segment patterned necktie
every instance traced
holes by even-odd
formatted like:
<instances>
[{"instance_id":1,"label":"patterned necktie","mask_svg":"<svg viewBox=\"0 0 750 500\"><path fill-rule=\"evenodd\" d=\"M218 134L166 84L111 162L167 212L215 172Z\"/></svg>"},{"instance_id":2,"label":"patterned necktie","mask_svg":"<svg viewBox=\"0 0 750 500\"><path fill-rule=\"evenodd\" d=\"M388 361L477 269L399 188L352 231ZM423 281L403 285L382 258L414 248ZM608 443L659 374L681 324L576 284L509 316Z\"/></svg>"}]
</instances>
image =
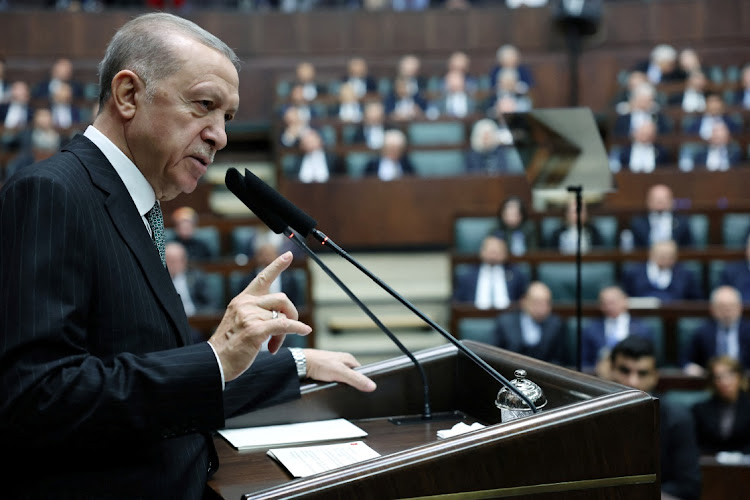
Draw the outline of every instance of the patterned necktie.
<instances>
[{"instance_id":1,"label":"patterned necktie","mask_svg":"<svg viewBox=\"0 0 750 500\"><path fill-rule=\"evenodd\" d=\"M157 200L151 210L148 211L146 215L147 220L152 230L152 234L153 240L157 248L163 265L166 267L165 254L165 245L164 224L163 217L158 200Z\"/></svg>"}]
</instances>

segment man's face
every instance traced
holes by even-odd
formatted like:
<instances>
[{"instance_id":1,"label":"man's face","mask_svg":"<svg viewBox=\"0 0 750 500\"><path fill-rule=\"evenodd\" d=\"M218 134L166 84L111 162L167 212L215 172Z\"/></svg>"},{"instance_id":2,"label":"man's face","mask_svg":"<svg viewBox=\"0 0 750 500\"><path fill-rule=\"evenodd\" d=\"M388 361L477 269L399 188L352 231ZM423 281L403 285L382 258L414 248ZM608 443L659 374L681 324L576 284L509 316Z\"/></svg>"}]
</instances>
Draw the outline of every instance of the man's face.
<instances>
[{"instance_id":1,"label":"man's face","mask_svg":"<svg viewBox=\"0 0 750 500\"><path fill-rule=\"evenodd\" d=\"M648 194L647 201L647 206L650 211L672 211L673 199L671 192L667 186L658 185L653 187L652 187Z\"/></svg>"},{"instance_id":2,"label":"man's face","mask_svg":"<svg viewBox=\"0 0 750 500\"><path fill-rule=\"evenodd\" d=\"M177 37L173 47L176 53L183 54L183 66L179 71L153 84L155 88L153 99L147 99L144 92L139 92L136 98L136 111L131 120L125 124L125 138L131 158L151 184L159 200L171 200L181 193L190 193L195 189L201 176L205 174L217 151L225 147L227 140L224 123L233 117L239 104L238 85L238 74L231 62L218 51L186 38Z\"/></svg>"},{"instance_id":3,"label":"man's face","mask_svg":"<svg viewBox=\"0 0 750 500\"><path fill-rule=\"evenodd\" d=\"M484 263L492 265L497 265L504 264L507 259L507 246L504 240L494 237L489 237L483 241L480 251L480 260Z\"/></svg>"},{"instance_id":4,"label":"man's face","mask_svg":"<svg viewBox=\"0 0 750 500\"><path fill-rule=\"evenodd\" d=\"M740 298L735 291L730 288L721 288L716 291L710 306L711 315L722 325L729 326L739 319L742 314L742 303Z\"/></svg>"},{"instance_id":5,"label":"man's face","mask_svg":"<svg viewBox=\"0 0 750 500\"><path fill-rule=\"evenodd\" d=\"M615 382L646 392L652 392L656 387L658 383L658 372L656 368L656 363L654 358L650 356L646 356L635 359L618 354L615 358L612 364L611 377Z\"/></svg>"},{"instance_id":6,"label":"man's face","mask_svg":"<svg viewBox=\"0 0 750 500\"><path fill-rule=\"evenodd\" d=\"M606 318L615 318L627 311L627 300L623 292L616 288L608 288L601 291L599 296L600 309Z\"/></svg>"},{"instance_id":7,"label":"man's face","mask_svg":"<svg viewBox=\"0 0 750 500\"><path fill-rule=\"evenodd\" d=\"M547 318L551 311L551 294L549 290L546 286L536 284L529 287L526 294L522 300L521 306L526 313L536 322L541 322Z\"/></svg>"}]
</instances>

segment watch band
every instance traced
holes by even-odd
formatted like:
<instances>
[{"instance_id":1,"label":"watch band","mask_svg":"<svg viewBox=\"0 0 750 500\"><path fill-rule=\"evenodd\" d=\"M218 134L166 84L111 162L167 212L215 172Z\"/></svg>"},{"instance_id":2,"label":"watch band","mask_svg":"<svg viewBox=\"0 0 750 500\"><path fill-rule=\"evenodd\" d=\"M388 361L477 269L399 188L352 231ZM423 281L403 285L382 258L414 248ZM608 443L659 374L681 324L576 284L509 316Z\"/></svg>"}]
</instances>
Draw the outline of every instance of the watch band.
<instances>
[{"instance_id":1,"label":"watch band","mask_svg":"<svg viewBox=\"0 0 750 500\"><path fill-rule=\"evenodd\" d=\"M294 360L297 370L297 374L300 379L306 378L307 374L307 361L306 356L302 348L298 348L290 347L289 350Z\"/></svg>"}]
</instances>

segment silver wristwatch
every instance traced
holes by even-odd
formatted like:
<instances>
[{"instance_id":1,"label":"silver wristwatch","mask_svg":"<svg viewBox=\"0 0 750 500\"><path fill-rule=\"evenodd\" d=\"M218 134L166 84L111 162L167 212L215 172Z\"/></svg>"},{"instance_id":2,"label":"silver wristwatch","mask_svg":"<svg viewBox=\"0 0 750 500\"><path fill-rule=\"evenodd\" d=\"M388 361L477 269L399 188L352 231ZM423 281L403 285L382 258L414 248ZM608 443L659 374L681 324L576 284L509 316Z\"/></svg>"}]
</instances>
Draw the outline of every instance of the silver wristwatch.
<instances>
[{"instance_id":1,"label":"silver wristwatch","mask_svg":"<svg viewBox=\"0 0 750 500\"><path fill-rule=\"evenodd\" d=\"M306 357L302 348L298 348L290 347L289 350L294 360L297 370L298 378L302 379L306 378L307 374L307 361Z\"/></svg>"}]
</instances>

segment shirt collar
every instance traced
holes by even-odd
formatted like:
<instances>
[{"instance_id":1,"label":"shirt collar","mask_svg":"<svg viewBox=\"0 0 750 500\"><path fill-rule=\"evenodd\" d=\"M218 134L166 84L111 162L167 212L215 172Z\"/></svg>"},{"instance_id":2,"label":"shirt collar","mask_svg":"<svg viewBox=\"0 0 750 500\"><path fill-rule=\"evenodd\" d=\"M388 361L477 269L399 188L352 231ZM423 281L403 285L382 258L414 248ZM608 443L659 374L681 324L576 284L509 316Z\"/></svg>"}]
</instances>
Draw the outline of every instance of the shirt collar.
<instances>
[{"instance_id":1,"label":"shirt collar","mask_svg":"<svg viewBox=\"0 0 750 500\"><path fill-rule=\"evenodd\" d=\"M108 138L97 129L89 125L83 135L91 140L102 152L112 165L119 176L122 180L127 190L134 202L141 216L144 216L148 211L152 209L156 201L155 193L152 187L137 166Z\"/></svg>"}]
</instances>

